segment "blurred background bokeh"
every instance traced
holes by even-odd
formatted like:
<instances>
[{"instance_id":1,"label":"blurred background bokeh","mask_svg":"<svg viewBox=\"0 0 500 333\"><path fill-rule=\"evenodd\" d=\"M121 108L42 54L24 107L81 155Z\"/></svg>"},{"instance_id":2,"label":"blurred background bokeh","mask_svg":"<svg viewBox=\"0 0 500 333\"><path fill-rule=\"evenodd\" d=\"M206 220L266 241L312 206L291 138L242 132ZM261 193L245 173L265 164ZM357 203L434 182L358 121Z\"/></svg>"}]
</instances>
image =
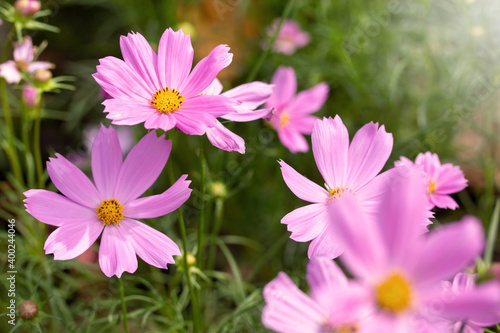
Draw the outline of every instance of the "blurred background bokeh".
<instances>
[{"instance_id":1,"label":"blurred background bokeh","mask_svg":"<svg viewBox=\"0 0 500 333\"><path fill-rule=\"evenodd\" d=\"M61 28L61 33L41 32L31 33L35 46L46 40L49 45L40 58L55 63L54 75L72 75L76 89L46 96L43 110L42 143L44 161L55 152L80 158L81 166L88 169L88 138L93 126L110 123L103 112L101 89L92 77L99 59L109 55L121 58L119 37L131 31L141 32L155 49L165 28L181 29L191 34L197 62L219 44L228 44L234 56L232 64L219 75L225 90L246 82L264 52L262 47L267 29L291 2L290 16L311 36L311 42L291 55L270 52L254 79L269 82L278 65L292 66L297 73L298 89L304 90L324 80L330 86L330 96L317 116L341 116L351 135L367 122L378 122L394 135L394 149L386 169L402 155L414 159L419 152L436 152L443 161L461 166L470 186L454 197L462 208L455 211L436 211L436 224L457 219L466 214L478 215L488 228L500 183L500 2L488 0L305 0L285 1L215 0L193 1L137 0L42 0L42 7L53 11L46 22ZM224 252L217 249L214 266L216 270L198 279L212 289L205 296L204 308L207 325L212 331L243 332L265 331L260 322L261 301L259 289L282 269L303 286L308 244L293 242L280 220L285 214L305 204L284 185L277 160L282 159L315 182L323 183L311 153L290 154L281 144L272 128L262 121L229 124L230 128L246 140L247 154L223 152L213 147L203 138L209 176L208 223L221 219L221 238L232 254L236 269ZM49 257L51 267L60 268L61 274L54 277L58 291L51 295L46 289L43 294L51 303L52 315L63 320L46 319L45 325L69 332L86 332L80 325L91 327L93 331L111 332L99 318L105 317L114 301L106 280L94 263L53 262ZM186 172L192 180L193 195L187 203L187 225L194 244L200 202L200 165L197 154L198 138L172 132L174 145L170 160L175 178ZM151 330L182 332L182 316L177 308L164 310L144 305L144 299L130 299L130 310L137 310L138 323ZM157 301L145 277L157 282L174 279L176 267L161 273L141 263L129 293L143 293ZM2 195L0 205L4 219L22 214L22 198L6 194L9 186L5 176L11 168L2 150L0 157ZM37 263L26 257L18 260L35 275L19 280L20 293L28 295L36 285ZM180 243L174 216L167 216L151 223ZM20 250L32 256L43 256L43 237L36 245L20 244ZM156 194L164 189L169 177L166 171L151 191ZM5 22L0 28L1 45L12 27ZM15 118L18 92L12 88L9 92ZM130 134L138 139L145 131L139 124Z\"/></svg>"}]
</instances>

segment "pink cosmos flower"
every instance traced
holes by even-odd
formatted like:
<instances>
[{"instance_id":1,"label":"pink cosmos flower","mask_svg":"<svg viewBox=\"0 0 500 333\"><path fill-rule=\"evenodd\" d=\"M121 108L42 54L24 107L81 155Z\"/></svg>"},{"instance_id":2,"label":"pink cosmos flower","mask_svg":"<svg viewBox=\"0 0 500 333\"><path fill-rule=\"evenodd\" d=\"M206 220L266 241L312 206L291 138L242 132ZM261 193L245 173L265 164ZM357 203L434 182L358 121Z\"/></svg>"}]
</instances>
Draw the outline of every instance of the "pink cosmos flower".
<instances>
[{"instance_id":1,"label":"pink cosmos flower","mask_svg":"<svg viewBox=\"0 0 500 333\"><path fill-rule=\"evenodd\" d=\"M148 129L160 129L167 131L175 127L187 134L200 135L204 134L207 128L217 126L216 118L234 111L233 106L237 103L223 95L216 96L202 95L203 91L213 82L219 72L232 62L232 54L228 53L229 48L225 45L216 46L210 54L199 62L192 71L193 51L189 35L185 35L181 29L175 33L170 27L163 34L159 42L158 55L154 51L144 37L138 33L132 33L121 37L120 44L124 61L110 56L101 59L94 77L97 82L112 98L103 102L108 119L112 119L112 123L118 125L133 125L141 123Z\"/></svg>"},{"instance_id":2,"label":"pink cosmos flower","mask_svg":"<svg viewBox=\"0 0 500 333\"><path fill-rule=\"evenodd\" d=\"M376 215L372 216L363 213L362 209L353 195L346 196L342 205L329 205L329 216L336 221L335 227L344 250L341 260L358 283L362 283L366 291L364 302L375 310L371 315L374 323L372 332L452 332L450 327L442 324L444 319L453 320L476 318L485 318L485 313L491 314L492 310L485 310L492 304L500 304L500 290L493 285L481 291L452 297L443 290L441 281L453 278L458 272L462 271L480 255L484 245L484 236L480 221L473 217L465 217L459 222L447 224L426 234L422 235L419 229L420 221L426 217L425 212L426 200L424 192L416 190L421 187L422 180L418 174L410 174L388 181ZM488 297L488 293L497 293Z\"/></svg>"},{"instance_id":3,"label":"pink cosmos flower","mask_svg":"<svg viewBox=\"0 0 500 333\"><path fill-rule=\"evenodd\" d=\"M219 80L215 79L212 83L203 93L203 95L210 95L214 96L221 95L234 100L239 104L234 107L233 112L221 116L222 119L239 122L246 122L266 117L272 113L273 108L267 108L256 110L256 108L265 103L273 91L272 85L257 81L241 85L235 88L229 90L221 94L223 87ZM228 151L237 151L243 154L245 151L245 144L243 139L226 128L221 122L217 121L216 125L207 129L206 133L209 140L215 147Z\"/></svg>"},{"instance_id":4,"label":"pink cosmos flower","mask_svg":"<svg viewBox=\"0 0 500 333\"><path fill-rule=\"evenodd\" d=\"M279 67L274 74L272 80L272 84L274 84L274 91L266 103L266 107L275 107L275 111L270 121L271 126L278 132L278 136L283 145L289 149L292 153L301 152L307 152L309 148L308 144L303 135L305 134L310 135L317 117L311 115L322 107L328 96L329 89L327 84L323 82L309 89L296 94L296 77L293 68L289 67Z\"/></svg>"},{"instance_id":5,"label":"pink cosmos flower","mask_svg":"<svg viewBox=\"0 0 500 333\"><path fill-rule=\"evenodd\" d=\"M455 277L452 282L446 281L443 282L444 290L450 294L450 297L455 297L459 299L454 301L464 303L470 302L470 298L482 298L483 300L490 300L489 304L485 303L483 313L482 311L478 317L478 313L474 313L468 318L459 317L458 319L467 319L465 320L456 322L451 324L453 328L453 333L459 333L463 327L463 333L483 333L482 327L488 327L500 323L500 284L497 282L487 282L476 286L475 281L475 275L464 273L458 273Z\"/></svg>"},{"instance_id":6,"label":"pink cosmos flower","mask_svg":"<svg viewBox=\"0 0 500 333\"><path fill-rule=\"evenodd\" d=\"M273 51L289 55L294 53L296 49L301 48L309 44L310 40L310 35L306 32L302 31L300 27L297 22L291 19L285 19L283 23L274 43L273 47ZM273 24L268 28L267 35L270 37L274 35L278 26L280 20L279 18L274 20ZM268 43L267 40L263 46L267 47Z\"/></svg>"},{"instance_id":7,"label":"pink cosmos flower","mask_svg":"<svg viewBox=\"0 0 500 333\"><path fill-rule=\"evenodd\" d=\"M24 38L23 43L15 45L13 55L14 60L10 60L0 65L0 76L4 78L6 82L16 84L20 82L22 77L22 73L25 72L33 73L38 70L45 69L50 69L54 67L54 65L48 62L40 61L33 61L34 57L34 49L31 38L28 36Z\"/></svg>"},{"instance_id":8,"label":"pink cosmos flower","mask_svg":"<svg viewBox=\"0 0 500 333\"><path fill-rule=\"evenodd\" d=\"M54 254L54 260L67 260L77 257L90 247L102 233L99 254L99 264L105 275L109 277L115 275L120 277L124 271L132 273L137 269L137 255L150 265L166 269L168 263L174 263L173 256L181 254L178 246L168 237L135 219L153 218L165 215L175 210L187 200L191 192L188 186L190 182L186 180L187 175L183 175L167 190L161 194L139 198L155 181L162 171L167 161L172 145L171 141L162 137L157 137L155 131L150 132L138 142L123 161L117 134L112 127L106 128L102 126L93 144L92 153L92 172L95 186L84 173L62 156L58 154L47 163L47 171L53 183L63 195L44 190L30 190L24 193L26 197L25 204L27 212L41 222L58 227L48 238L44 247L47 254Z\"/></svg>"},{"instance_id":9,"label":"pink cosmos flower","mask_svg":"<svg viewBox=\"0 0 500 333\"><path fill-rule=\"evenodd\" d=\"M361 287L349 283L341 269L332 261L325 257L313 257L307 267L307 278L311 292L311 297L299 290L286 273L280 272L276 278L266 285L262 292L266 304L263 310L262 321L266 327L277 332L290 333L301 333L306 332L311 333L334 332L359 332L360 325L371 309L362 304L358 306L356 299L363 299L365 293Z\"/></svg>"},{"instance_id":10,"label":"pink cosmos flower","mask_svg":"<svg viewBox=\"0 0 500 333\"><path fill-rule=\"evenodd\" d=\"M459 167L449 163L441 165L438 155L430 152L421 153L416 157L415 164L422 165L424 166L424 170L427 175L428 186L426 192L430 208L435 206L442 208L456 209L459 205L448 195L450 194L458 192L462 190L467 186L467 182L462 171ZM409 165L414 163L406 157L401 157L400 161L395 162L395 165Z\"/></svg>"},{"instance_id":11,"label":"pink cosmos flower","mask_svg":"<svg viewBox=\"0 0 500 333\"><path fill-rule=\"evenodd\" d=\"M390 156L393 144L392 134L386 132L383 125L379 128L378 123L368 123L356 133L350 145L347 129L338 115L333 119L327 118L316 121L312 134L312 148L314 157L319 170L325 181L325 189L304 177L283 161L279 160L284 181L293 193L301 199L313 203L288 213L281 221L291 233L291 239L300 242L312 241L309 247L308 256L322 255L334 258L341 254L342 250L334 231L335 218L328 218L327 213L328 207L334 204L342 205L345 194L354 194L366 213L374 213L374 208L381 196L384 182L393 177L412 172L422 175L421 168L410 166L394 168L377 176ZM429 222L427 217L420 222L421 231L425 231L425 227ZM422 181L422 192L425 185Z\"/></svg>"}]
</instances>

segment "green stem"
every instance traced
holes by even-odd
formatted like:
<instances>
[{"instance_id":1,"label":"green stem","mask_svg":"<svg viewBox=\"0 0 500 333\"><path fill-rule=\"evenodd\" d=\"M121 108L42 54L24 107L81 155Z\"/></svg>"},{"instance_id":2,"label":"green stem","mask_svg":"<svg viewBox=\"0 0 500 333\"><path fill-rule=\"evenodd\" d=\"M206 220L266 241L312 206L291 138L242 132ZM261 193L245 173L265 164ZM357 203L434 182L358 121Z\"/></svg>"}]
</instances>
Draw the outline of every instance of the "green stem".
<instances>
[{"instance_id":1,"label":"green stem","mask_svg":"<svg viewBox=\"0 0 500 333\"><path fill-rule=\"evenodd\" d=\"M484 256L484 260L488 268L491 264L497 235L499 227L500 215L500 197L496 201L496 202L492 217L490 221L488 233L487 238L487 242Z\"/></svg>"},{"instance_id":2,"label":"green stem","mask_svg":"<svg viewBox=\"0 0 500 333\"><path fill-rule=\"evenodd\" d=\"M124 288L123 283L121 278L118 278L118 282L120 291L121 305L123 317L124 329L126 333L129 333L127 316L127 312L124 293Z\"/></svg>"},{"instance_id":3,"label":"green stem","mask_svg":"<svg viewBox=\"0 0 500 333\"><path fill-rule=\"evenodd\" d=\"M207 266L209 270L213 270L215 265L216 244L216 239L219 234L222 224L223 219L224 203L224 199L217 198L215 202L214 220L214 224L212 230L211 236L211 240L209 252L208 264Z\"/></svg>"},{"instance_id":4,"label":"green stem","mask_svg":"<svg viewBox=\"0 0 500 333\"><path fill-rule=\"evenodd\" d=\"M271 37L269 44L266 49L261 55L257 61L251 72L247 77L246 82L250 82L254 80L261 67L266 59L270 53L272 49L279 32L284 21L290 14L293 7L294 0L289 0L286 5L284 9L276 30Z\"/></svg>"},{"instance_id":5,"label":"green stem","mask_svg":"<svg viewBox=\"0 0 500 333\"><path fill-rule=\"evenodd\" d=\"M43 189L44 187L44 174L41 153L40 139L41 119L42 95L41 96L38 105L35 110L34 130L33 145L33 150L35 162L35 166L38 180L38 188Z\"/></svg>"},{"instance_id":6,"label":"green stem","mask_svg":"<svg viewBox=\"0 0 500 333\"><path fill-rule=\"evenodd\" d=\"M185 224L183 214L181 208L178 208L178 214L180 227L183 246L183 256L182 256L184 268L190 296L194 327L194 332L196 333L200 332L200 319L199 308L194 288L191 281L191 275L190 268L187 261L187 256L188 252L187 245L187 240Z\"/></svg>"},{"instance_id":7,"label":"green stem","mask_svg":"<svg viewBox=\"0 0 500 333\"><path fill-rule=\"evenodd\" d=\"M199 147L200 151L201 171L201 201L199 221L199 226L197 244L198 246L197 257L198 266L201 270L202 264L204 249L204 244L205 222L205 207L206 185L206 169L202 137L200 137Z\"/></svg>"}]
</instances>

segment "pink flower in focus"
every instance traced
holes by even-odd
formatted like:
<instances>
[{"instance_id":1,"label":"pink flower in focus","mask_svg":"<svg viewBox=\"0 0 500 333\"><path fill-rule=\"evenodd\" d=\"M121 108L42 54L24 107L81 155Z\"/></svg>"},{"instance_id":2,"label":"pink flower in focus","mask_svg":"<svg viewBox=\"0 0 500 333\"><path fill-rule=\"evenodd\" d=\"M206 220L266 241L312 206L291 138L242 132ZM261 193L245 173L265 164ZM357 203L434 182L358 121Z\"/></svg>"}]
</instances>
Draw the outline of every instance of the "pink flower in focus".
<instances>
[{"instance_id":1,"label":"pink flower in focus","mask_svg":"<svg viewBox=\"0 0 500 333\"><path fill-rule=\"evenodd\" d=\"M229 49L226 45L220 45L214 48L211 53L197 64L192 71L193 51L189 35L185 35L180 28L176 33L170 28L165 31L160 40L157 54L141 34L134 32L120 38L120 45L124 60L108 57L102 58L96 72L93 76L97 82L112 98L103 102L108 119L112 119L112 123L118 125L132 125L143 123L146 129L160 129L167 131L175 127L187 134L198 135L204 134L207 128L216 126L217 122L216 118L234 111L233 106L237 103L224 96L210 96L201 94L213 81L221 70L232 62L232 54L228 53Z\"/></svg>"},{"instance_id":2,"label":"pink flower in focus","mask_svg":"<svg viewBox=\"0 0 500 333\"><path fill-rule=\"evenodd\" d=\"M296 86L297 82L294 70L290 67L279 67L273 75L272 82L274 86L274 90L272 94L266 102L266 107L275 107L275 111L270 121L271 126L278 132L278 136L283 145L289 149L292 153L301 152L307 152L309 148L308 144L303 135L310 135L317 117L311 115L322 107L328 96L329 89L327 84L322 82L307 90L302 91L296 94Z\"/></svg>"},{"instance_id":3,"label":"pink flower in focus","mask_svg":"<svg viewBox=\"0 0 500 333\"><path fill-rule=\"evenodd\" d=\"M235 88L229 90L221 94L223 87L219 80L215 79L212 83L203 93L203 95L210 95L214 96L221 95L236 101L238 105L234 106L234 111L220 117L226 120L240 122L246 122L266 117L273 111L273 108L267 108L256 110L256 108L265 103L273 91L272 85L257 81L241 85ZM217 121L216 125L207 129L206 133L209 140L215 147L228 151L237 151L242 154L245 152L245 143L243 139L226 128L221 122Z\"/></svg>"},{"instance_id":4,"label":"pink flower in focus","mask_svg":"<svg viewBox=\"0 0 500 333\"><path fill-rule=\"evenodd\" d=\"M449 163L441 165L438 155L430 152L421 153L416 157L415 164L422 165L424 166L424 170L427 175L428 186L426 192L430 208L435 206L442 208L456 209L459 205L448 195L450 194L458 192L462 190L467 186L467 182L462 171L459 167ZM402 165L409 165L414 163L406 157L401 157L401 160L395 162L395 166Z\"/></svg>"},{"instance_id":5,"label":"pink flower in focus","mask_svg":"<svg viewBox=\"0 0 500 333\"><path fill-rule=\"evenodd\" d=\"M13 55L14 60L10 60L0 65L0 77L3 77L7 83L11 83L16 84L20 82L22 77L22 72L28 72L32 74L37 70L46 69L50 69L54 67L54 65L48 62L40 61L33 61L34 57L34 46L33 48L31 37L28 36L24 38L23 43L15 45Z\"/></svg>"},{"instance_id":6,"label":"pink flower in focus","mask_svg":"<svg viewBox=\"0 0 500 333\"><path fill-rule=\"evenodd\" d=\"M132 273L137 269L137 255L150 265L166 269L168 263L174 263L173 255L181 255L178 246L168 237L135 219L153 218L165 215L175 210L187 200L191 192L188 186L191 181L186 181L186 175L181 176L174 185L161 194L139 198L155 181L162 171L167 161L172 145L171 141L157 136L155 131L150 132L138 142L123 161L118 137L114 129L102 126L93 144L92 153L92 172L95 186L84 173L62 156L58 154L47 163L47 171L53 183L63 195L44 190L30 190L24 193L26 211L41 222L58 227L48 238L44 247L47 254L54 254L54 260L66 260L75 258L87 250L102 233L99 254L99 264L105 275L109 277L115 275L120 277L124 271Z\"/></svg>"},{"instance_id":7,"label":"pink flower in focus","mask_svg":"<svg viewBox=\"0 0 500 333\"><path fill-rule=\"evenodd\" d=\"M354 284L350 284L341 269L332 261L325 257L313 257L307 267L307 278L311 292L311 297L299 290L286 273L280 272L277 277L265 286L263 290L263 296L266 304L263 310L262 321L266 327L277 332L290 333L301 333L305 332L312 333L335 332L359 332L360 323L368 314L371 309L361 302L359 307L356 300L363 300L365 292L361 287Z\"/></svg>"},{"instance_id":8,"label":"pink flower in focus","mask_svg":"<svg viewBox=\"0 0 500 333\"><path fill-rule=\"evenodd\" d=\"M450 325L444 320L451 320L475 318L485 318L487 311L490 315L494 310L485 311L492 304L500 304L500 289L493 285L483 290L461 296L451 295L443 290L442 280L453 278L457 273L462 271L480 255L484 246L484 235L480 221L473 217L465 217L459 222L447 224L422 235L419 224L425 217L426 198L423 192L416 190L421 187L422 180L418 174L401 175L401 178L393 178L388 182L375 216L365 215L357 200L352 195L346 196L342 205L329 205L329 216L336 221L335 227L344 250L341 261L358 282L363 284L367 295L364 302L374 308L375 312L371 315L374 323L372 332L452 332ZM493 296L487 297L487 293L497 293Z\"/></svg>"},{"instance_id":9,"label":"pink flower in focus","mask_svg":"<svg viewBox=\"0 0 500 333\"><path fill-rule=\"evenodd\" d=\"M285 19L283 23L274 43L273 47L273 51L289 55L294 53L296 49L301 48L309 44L310 40L310 35L306 32L302 31L296 21L289 19ZM270 38L274 35L278 26L280 20L278 17L268 29L267 34ZM264 42L264 47L267 47L268 41Z\"/></svg>"},{"instance_id":10,"label":"pink flower in focus","mask_svg":"<svg viewBox=\"0 0 500 333\"><path fill-rule=\"evenodd\" d=\"M390 156L393 144L392 134L386 132L383 125L379 128L378 123L369 123L362 127L355 135L350 145L349 142L349 133L338 114L334 119L328 118L316 121L312 134L312 148L315 161L324 180L326 189L312 182L300 174L282 160L279 161L284 181L293 193L299 198L313 204L296 209L285 216L281 221L291 233L291 239L300 242L312 241L309 247L308 256L322 255L334 258L341 254L342 250L334 231L335 218L328 218L327 213L328 207L332 205L342 205L345 194L351 194L355 195L359 203L366 213L374 213L374 209L381 196L384 183L393 176L397 176L401 173L416 172L422 175L421 168L410 166L394 168L377 176ZM421 232L425 231L425 227L429 222L426 217L420 222ZM422 181L422 190L425 185Z\"/></svg>"}]
</instances>

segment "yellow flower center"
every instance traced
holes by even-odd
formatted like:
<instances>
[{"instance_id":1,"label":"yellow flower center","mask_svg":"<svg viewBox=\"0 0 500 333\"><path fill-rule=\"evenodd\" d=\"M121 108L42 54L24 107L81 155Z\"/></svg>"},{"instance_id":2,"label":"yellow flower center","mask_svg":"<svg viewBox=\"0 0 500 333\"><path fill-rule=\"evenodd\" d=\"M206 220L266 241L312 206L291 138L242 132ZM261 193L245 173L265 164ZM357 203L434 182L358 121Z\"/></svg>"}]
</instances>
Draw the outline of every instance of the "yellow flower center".
<instances>
[{"instance_id":1,"label":"yellow flower center","mask_svg":"<svg viewBox=\"0 0 500 333\"><path fill-rule=\"evenodd\" d=\"M329 193L328 202L332 202L337 199L338 199L345 193L349 191L349 188L345 187L337 187L332 189L327 185L325 184L325 185Z\"/></svg>"},{"instance_id":2,"label":"yellow flower center","mask_svg":"<svg viewBox=\"0 0 500 333\"><path fill-rule=\"evenodd\" d=\"M108 225L112 223L119 226L119 222L123 219L123 210L124 206L119 203L116 199L110 198L102 201L98 208L96 208L96 212L98 213L97 217L103 221L104 225Z\"/></svg>"},{"instance_id":3,"label":"yellow flower center","mask_svg":"<svg viewBox=\"0 0 500 333\"><path fill-rule=\"evenodd\" d=\"M153 99L149 102L156 108L158 112L163 113L170 113L175 110L179 109L185 99L180 93L179 91L166 87L159 90L154 94Z\"/></svg>"},{"instance_id":4,"label":"yellow flower center","mask_svg":"<svg viewBox=\"0 0 500 333\"><path fill-rule=\"evenodd\" d=\"M396 312L402 311L406 309L410 306L411 300L411 290L408 282L400 275L396 273L392 275L387 279L376 287L376 293L378 305L384 309Z\"/></svg>"},{"instance_id":5,"label":"yellow flower center","mask_svg":"<svg viewBox=\"0 0 500 333\"><path fill-rule=\"evenodd\" d=\"M281 127L285 127L288 123L289 121L289 117L286 113L282 113L281 117L280 118L280 125Z\"/></svg>"},{"instance_id":6,"label":"yellow flower center","mask_svg":"<svg viewBox=\"0 0 500 333\"><path fill-rule=\"evenodd\" d=\"M23 60L17 60L19 61L15 61L16 66L19 71L26 72L28 69L28 64Z\"/></svg>"},{"instance_id":7,"label":"yellow flower center","mask_svg":"<svg viewBox=\"0 0 500 333\"><path fill-rule=\"evenodd\" d=\"M347 325L336 325L326 324L321 328L321 332L330 333L350 333L357 332L360 328L361 327L357 324Z\"/></svg>"},{"instance_id":8,"label":"yellow flower center","mask_svg":"<svg viewBox=\"0 0 500 333\"><path fill-rule=\"evenodd\" d=\"M429 179L428 181L429 185L427 188L427 192L430 194L434 193L436 190L436 182L435 178L434 180L430 178Z\"/></svg>"}]
</instances>

